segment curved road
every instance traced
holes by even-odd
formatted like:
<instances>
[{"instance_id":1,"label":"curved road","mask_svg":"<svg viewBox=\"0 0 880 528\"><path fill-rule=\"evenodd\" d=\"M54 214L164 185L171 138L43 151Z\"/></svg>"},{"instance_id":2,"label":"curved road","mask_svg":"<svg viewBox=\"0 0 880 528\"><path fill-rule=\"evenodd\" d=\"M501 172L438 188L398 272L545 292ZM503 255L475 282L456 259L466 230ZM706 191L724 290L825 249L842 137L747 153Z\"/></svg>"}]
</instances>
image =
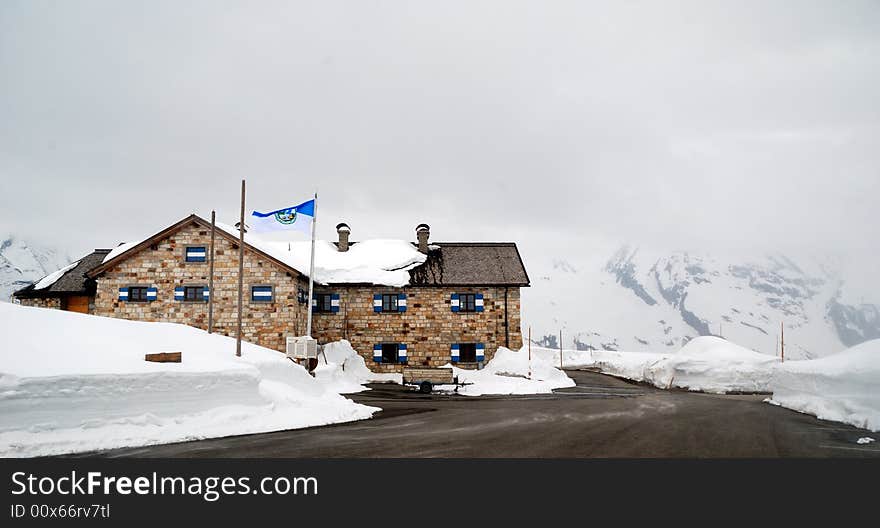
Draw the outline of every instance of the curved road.
<instances>
[{"instance_id":1,"label":"curved road","mask_svg":"<svg viewBox=\"0 0 880 528\"><path fill-rule=\"evenodd\" d=\"M880 457L880 442L861 445L855 441L862 436L880 436L850 426L821 420L761 402L764 395L714 395L661 390L586 371L567 371L578 386L546 395L474 398L445 395L421 395L395 385L372 385L373 390L349 396L359 402L384 408L370 420L331 426L93 453L89 456L186 457L540 457Z\"/></svg>"}]
</instances>

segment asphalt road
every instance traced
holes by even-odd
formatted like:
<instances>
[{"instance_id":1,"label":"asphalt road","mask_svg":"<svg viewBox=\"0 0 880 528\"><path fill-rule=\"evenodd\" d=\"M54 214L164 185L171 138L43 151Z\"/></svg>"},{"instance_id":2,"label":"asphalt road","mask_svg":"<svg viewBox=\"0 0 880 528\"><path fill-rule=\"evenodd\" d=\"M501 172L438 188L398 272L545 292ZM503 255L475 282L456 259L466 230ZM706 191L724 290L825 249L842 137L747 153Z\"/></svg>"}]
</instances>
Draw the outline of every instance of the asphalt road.
<instances>
[{"instance_id":1,"label":"asphalt road","mask_svg":"<svg viewBox=\"0 0 880 528\"><path fill-rule=\"evenodd\" d=\"M652 457L880 457L880 442L861 445L855 441L862 436L880 436L846 425L818 420L812 417L764 403L761 395L714 395L661 390L590 372L568 371L578 386L546 395L477 398L448 395L422 395L395 385L372 385L373 390L349 396L359 402L384 408L370 420L322 427L101 452L89 456L132 457L506 457Z\"/></svg>"}]
</instances>

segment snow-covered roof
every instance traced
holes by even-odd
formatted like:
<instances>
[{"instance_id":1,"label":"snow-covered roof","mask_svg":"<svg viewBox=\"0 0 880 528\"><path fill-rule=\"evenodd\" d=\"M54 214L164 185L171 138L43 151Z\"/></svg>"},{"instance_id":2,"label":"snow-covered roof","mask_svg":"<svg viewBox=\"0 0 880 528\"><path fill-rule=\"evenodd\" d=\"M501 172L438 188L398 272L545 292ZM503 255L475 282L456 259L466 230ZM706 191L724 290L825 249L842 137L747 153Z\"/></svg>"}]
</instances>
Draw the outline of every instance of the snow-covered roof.
<instances>
[{"instance_id":1,"label":"snow-covered roof","mask_svg":"<svg viewBox=\"0 0 880 528\"><path fill-rule=\"evenodd\" d=\"M63 274L79 265L80 261L76 261L42 278L34 284L34 290L40 290L44 289L54 284L60 279Z\"/></svg>"},{"instance_id":2,"label":"snow-covered roof","mask_svg":"<svg viewBox=\"0 0 880 528\"><path fill-rule=\"evenodd\" d=\"M372 284L399 287L409 284L409 270L425 261L427 256L420 252L409 242L401 240L376 239L362 241L351 245L348 251L342 252L331 242L324 240L315 240L315 282L322 284L338 284L347 283ZM251 233L246 233L244 243L307 276L310 268L310 240L288 241L267 240ZM102 263L106 263L138 247L149 238L121 244L108 253ZM218 230L233 238L239 238L238 228L217 221L216 226Z\"/></svg>"},{"instance_id":3,"label":"snow-covered roof","mask_svg":"<svg viewBox=\"0 0 880 528\"><path fill-rule=\"evenodd\" d=\"M371 239L351 243L347 251L340 251L334 242L323 240L315 241L315 267L314 280L319 284L368 284L401 287L409 285L440 286L451 285L458 286L485 285L528 286L529 280L515 243L438 243L430 245L428 254L421 253L413 243L404 240L386 239ZM246 245L304 276L308 275L310 267L310 240L286 241L271 240L252 233L245 233ZM155 235L133 242L122 244L112 250L103 260L106 264L131 251L137 251L152 241L169 236L173 232L195 222L202 226L211 226L208 222L194 214ZM216 226L221 235L233 239L238 239L240 233L236 227L217 221ZM89 275L93 278L105 270L100 267Z\"/></svg>"}]
</instances>

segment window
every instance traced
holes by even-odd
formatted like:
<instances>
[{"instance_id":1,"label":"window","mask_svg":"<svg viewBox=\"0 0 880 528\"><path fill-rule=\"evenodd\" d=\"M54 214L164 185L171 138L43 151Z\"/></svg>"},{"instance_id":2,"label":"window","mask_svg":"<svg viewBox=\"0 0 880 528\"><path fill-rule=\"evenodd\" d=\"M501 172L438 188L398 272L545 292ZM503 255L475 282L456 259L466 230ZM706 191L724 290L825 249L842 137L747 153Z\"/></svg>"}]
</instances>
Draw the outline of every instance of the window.
<instances>
[{"instance_id":1,"label":"window","mask_svg":"<svg viewBox=\"0 0 880 528\"><path fill-rule=\"evenodd\" d=\"M472 312L476 311L476 294L466 293L468 294L459 294L459 311L464 312Z\"/></svg>"},{"instance_id":2,"label":"window","mask_svg":"<svg viewBox=\"0 0 880 528\"><path fill-rule=\"evenodd\" d=\"M202 302L204 299L204 286L184 286L184 300L188 302Z\"/></svg>"},{"instance_id":3,"label":"window","mask_svg":"<svg viewBox=\"0 0 880 528\"><path fill-rule=\"evenodd\" d=\"M185 248L185 262L194 263L201 263L206 262L207 258L207 248L204 246L189 246Z\"/></svg>"},{"instance_id":4,"label":"window","mask_svg":"<svg viewBox=\"0 0 880 528\"><path fill-rule=\"evenodd\" d=\"M459 362L477 362L477 356L476 349L477 347L476 343L459 343Z\"/></svg>"},{"instance_id":5,"label":"window","mask_svg":"<svg viewBox=\"0 0 880 528\"><path fill-rule=\"evenodd\" d=\"M147 294L148 288L139 286L132 286L128 288L128 302L147 302L148 298Z\"/></svg>"},{"instance_id":6,"label":"window","mask_svg":"<svg viewBox=\"0 0 880 528\"><path fill-rule=\"evenodd\" d=\"M382 294L382 312L394 312L398 311L398 294Z\"/></svg>"},{"instance_id":7,"label":"window","mask_svg":"<svg viewBox=\"0 0 880 528\"><path fill-rule=\"evenodd\" d=\"M315 301L313 304L313 312L318 313L329 313L333 312L332 294L319 293L314 295Z\"/></svg>"},{"instance_id":8,"label":"window","mask_svg":"<svg viewBox=\"0 0 880 528\"><path fill-rule=\"evenodd\" d=\"M263 286L252 286L251 291L251 298L252 302L273 302L274 296L273 287L265 285Z\"/></svg>"},{"instance_id":9,"label":"window","mask_svg":"<svg viewBox=\"0 0 880 528\"><path fill-rule=\"evenodd\" d=\"M398 362L398 343L384 343L381 345L382 355L382 363L394 363Z\"/></svg>"}]
</instances>

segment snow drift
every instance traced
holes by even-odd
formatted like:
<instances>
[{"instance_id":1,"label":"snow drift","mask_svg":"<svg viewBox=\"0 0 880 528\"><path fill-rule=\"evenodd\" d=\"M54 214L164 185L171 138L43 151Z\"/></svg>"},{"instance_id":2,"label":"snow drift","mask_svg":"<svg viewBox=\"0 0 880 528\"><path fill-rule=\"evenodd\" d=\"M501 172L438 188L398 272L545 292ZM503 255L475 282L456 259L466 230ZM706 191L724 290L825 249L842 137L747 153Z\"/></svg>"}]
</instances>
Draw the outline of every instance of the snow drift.
<instances>
[{"instance_id":1,"label":"snow drift","mask_svg":"<svg viewBox=\"0 0 880 528\"><path fill-rule=\"evenodd\" d=\"M398 373L375 373L368 368L364 359L351 345L346 339L326 344L318 358L318 365L314 372L315 378L336 392L343 394L347 394L370 390L362 384L376 382L383 382L402 383L402 375Z\"/></svg>"},{"instance_id":2,"label":"snow drift","mask_svg":"<svg viewBox=\"0 0 880 528\"><path fill-rule=\"evenodd\" d=\"M545 355L533 354L530 362L527 350L514 351L500 346L494 356L481 370L469 370L453 367L454 375L458 376L461 383L468 383L459 389L459 394L474 396L489 394L527 394L550 393L555 389L575 386L575 382L555 366L551 358Z\"/></svg>"},{"instance_id":3,"label":"snow drift","mask_svg":"<svg viewBox=\"0 0 880 528\"><path fill-rule=\"evenodd\" d=\"M770 387L773 393L771 402L798 411L814 415L818 418L842 422L873 431L880 431L880 339L875 339L850 348L838 353L818 359L805 361L788 361L776 368Z\"/></svg>"},{"instance_id":4,"label":"snow drift","mask_svg":"<svg viewBox=\"0 0 880 528\"><path fill-rule=\"evenodd\" d=\"M241 357L234 357L235 340L179 324L138 322L0 303L0 456L32 456L161 443L304 427L369 418L378 409L360 405L348 400L276 351L243 342ZM182 351L182 363L153 363L144 361L144 353Z\"/></svg>"}]
</instances>

